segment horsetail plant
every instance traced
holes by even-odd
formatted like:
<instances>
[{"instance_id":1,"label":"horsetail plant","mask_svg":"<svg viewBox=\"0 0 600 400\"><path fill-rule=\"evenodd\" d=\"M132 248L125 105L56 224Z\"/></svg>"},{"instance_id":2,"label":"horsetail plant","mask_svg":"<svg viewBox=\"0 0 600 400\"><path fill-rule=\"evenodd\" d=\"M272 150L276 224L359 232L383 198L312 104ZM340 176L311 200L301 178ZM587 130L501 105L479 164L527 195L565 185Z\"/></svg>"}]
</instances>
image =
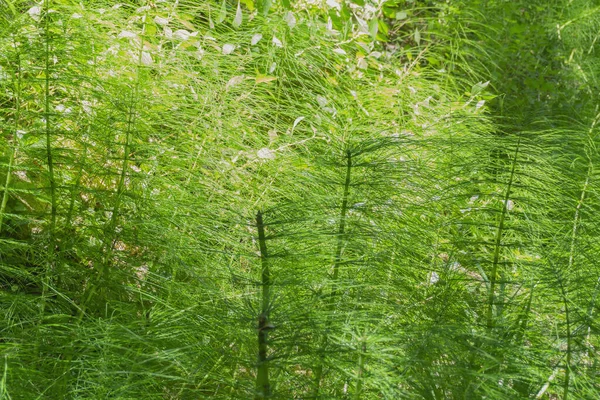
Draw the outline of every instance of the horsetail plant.
<instances>
[{"instance_id":1,"label":"horsetail plant","mask_svg":"<svg viewBox=\"0 0 600 400\"><path fill-rule=\"evenodd\" d=\"M263 399L271 396L271 386L269 380L268 340L268 331L275 328L269 319L271 304L271 280L269 268L269 262L266 243L265 229L265 225L263 221L263 215L260 210L256 215L256 224L258 232L258 239L260 252L261 266L261 302L260 313L258 317L258 358L256 384L256 390L257 392L256 399Z\"/></svg>"}]
</instances>

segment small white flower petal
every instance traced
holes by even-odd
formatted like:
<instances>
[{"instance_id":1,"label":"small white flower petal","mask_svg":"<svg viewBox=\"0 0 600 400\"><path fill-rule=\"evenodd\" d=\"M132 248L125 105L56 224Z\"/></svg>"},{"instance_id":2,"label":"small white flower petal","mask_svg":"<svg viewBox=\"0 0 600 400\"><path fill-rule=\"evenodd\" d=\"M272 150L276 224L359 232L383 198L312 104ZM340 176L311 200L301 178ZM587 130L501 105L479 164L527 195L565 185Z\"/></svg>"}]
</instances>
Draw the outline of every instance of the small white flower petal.
<instances>
[{"instance_id":1,"label":"small white flower petal","mask_svg":"<svg viewBox=\"0 0 600 400\"><path fill-rule=\"evenodd\" d=\"M278 47L283 47L283 44L282 43L277 37L273 36L272 41L273 44Z\"/></svg>"}]
</instances>

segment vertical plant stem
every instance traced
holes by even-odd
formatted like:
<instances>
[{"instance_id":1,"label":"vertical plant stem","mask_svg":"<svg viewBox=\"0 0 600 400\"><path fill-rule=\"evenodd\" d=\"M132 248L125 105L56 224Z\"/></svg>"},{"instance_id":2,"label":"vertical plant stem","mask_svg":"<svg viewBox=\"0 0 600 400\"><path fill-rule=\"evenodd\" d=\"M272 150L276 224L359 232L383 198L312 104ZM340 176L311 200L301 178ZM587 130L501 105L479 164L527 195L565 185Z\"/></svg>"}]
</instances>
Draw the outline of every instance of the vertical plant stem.
<instances>
[{"instance_id":1,"label":"vertical plant stem","mask_svg":"<svg viewBox=\"0 0 600 400\"><path fill-rule=\"evenodd\" d=\"M53 242L56 225L57 206L56 197L56 184L55 179L52 146L52 128L51 121L50 98L50 39L49 0L45 0L44 5L45 10L44 17L45 45L45 93L44 97L45 101L44 105L45 125L46 147L48 169L51 201L51 215L50 234L51 242ZM54 246L50 246L50 253L54 252Z\"/></svg>"},{"instance_id":2,"label":"vertical plant stem","mask_svg":"<svg viewBox=\"0 0 600 400\"><path fill-rule=\"evenodd\" d=\"M49 185L50 189L51 219L49 228L48 259L45 270L42 277L42 290L40 302L39 319L36 344L36 354L39 354L40 338L42 320L45 313L47 291L50 283L50 277L55 267L55 238L57 207L56 196L56 189L52 145L52 125L50 96L50 81L51 77L50 64L50 42L52 38L50 32L50 0L44 0L43 14L44 24L45 47L44 52L44 73L45 77L44 86L44 111L45 125L46 151Z\"/></svg>"},{"instance_id":3,"label":"vertical plant stem","mask_svg":"<svg viewBox=\"0 0 600 400\"><path fill-rule=\"evenodd\" d=\"M269 264L262 213L259 211L256 216L256 221L258 233L261 263L261 284L262 288L261 299L261 310L258 320L258 368L256 382L256 389L257 393L255 399L263 399L271 396L271 389L269 379L267 352L268 348L267 344L268 336L268 332L272 327L269 318L271 280L270 277Z\"/></svg>"},{"instance_id":4,"label":"vertical plant stem","mask_svg":"<svg viewBox=\"0 0 600 400\"><path fill-rule=\"evenodd\" d=\"M20 124L21 98L21 78L22 76L20 55L17 53L16 67L15 92L15 113L14 122L13 143L13 147L10 153L1 204L0 205L0 233L2 233L4 216L6 212L6 208L9 196L9 186L10 186L12 170L18 147L18 140L19 140L17 132ZM13 45L17 48L16 41Z\"/></svg>"},{"instance_id":5,"label":"vertical plant stem","mask_svg":"<svg viewBox=\"0 0 600 400\"><path fill-rule=\"evenodd\" d=\"M576 206L573 221L570 244L568 264L566 272L567 276L564 278L567 282L561 281L561 290L565 311L567 351L565 365L565 376L563 384L563 399L568 400L570 386L572 351L572 342L569 309L568 290L568 275L573 270L574 265L578 231L581 218L580 214L586 197L591 178L594 172L594 165L592 155L588 153L595 148L592 135L594 129L600 117L599 113L594 119L588 131L588 142L586 148L586 153L588 161L586 176L581 192L580 197Z\"/></svg>"},{"instance_id":6,"label":"vertical plant stem","mask_svg":"<svg viewBox=\"0 0 600 400\"><path fill-rule=\"evenodd\" d=\"M2 378L0 381L0 400L2 400L6 399L10 400L11 398L8 392L7 388L8 382L7 384L8 378L7 380L8 370L8 355L5 355L5 360L3 374Z\"/></svg>"},{"instance_id":7,"label":"vertical plant stem","mask_svg":"<svg viewBox=\"0 0 600 400\"><path fill-rule=\"evenodd\" d=\"M105 308L108 302L107 291L109 284L111 260L116 242L116 236L117 220L123 195L125 191L125 182L129 165L129 155L133 134L136 128L137 105L141 83L140 70L142 67L142 61L144 46L144 37L146 29L146 22L147 14L142 18L142 31L140 37L140 45L138 49L135 84L130 94L130 100L127 115L127 122L125 132L125 141L123 144L123 154L122 163L116 190L116 194L112 209L112 213L107 227L107 231L104 244L105 252L100 282L100 296Z\"/></svg>"},{"instance_id":8,"label":"vertical plant stem","mask_svg":"<svg viewBox=\"0 0 600 400\"><path fill-rule=\"evenodd\" d=\"M587 315L587 322L588 326L587 330L585 343L586 345L586 357L589 357L589 349L594 347L590 344L590 339L592 331L591 330L591 326L593 322L593 317L595 308L596 300L598 296L598 293L600 289L600 276L597 281L595 286L593 295L588 308Z\"/></svg>"},{"instance_id":9,"label":"vertical plant stem","mask_svg":"<svg viewBox=\"0 0 600 400\"><path fill-rule=\"evenodd\" d=\"M83 150L83 154L76 180L75 184L71 192L71 197L66 219L64 224L67 226L71 226L71 221L72 219L77 192L80 186L83 175L85 163L87 157L88 149L88 143L84 142ZM95 46L93 40L91 44L91 49L93 56L93 74L96 75L96 70L97 62L96 51ZM93 117L89 123L86 130L88 134L91 133ZM89 113L93 116L92 112Z\"/></svg>"},{"instance_id":10,"label":"vertical plant stem","mask_svg":"<svg viewBox=\"0 0 600 400\"><path fill-rule=\"evenodd\" d=\"M355 400L359 400L361 399L363 383L363 378L365 362L366 353L367 349L366 342L366 337L362 337L360 341L360 345L358 363L357 379L355 392L354 396Z\"/></svg>"},{"instance_id":11,"label":"vertical plant stem","mask_svg":"<svg viewBox=\"0 0 600 400\"><path fill-rule=\"evenodd\" d=\"M518 321L517 330L515 336L515 342L517 346L523 346L523 341L528 324L531 313L532 302L536 283L532 282L531 285L528 301L525 309L520 316ZM515 391L519 394L521 398L528 398L530 394L529 389L528 381L525 379L519 379L515 381L514 387Z\"/></svg>"},{"instance_id":12,"label":"vertical plant stem","mask_svg":"<svg viewBox=\"0 0 600 400\"><path fill-rule=\"evenodd\" d=\"M342 201L340 212L340 219L337 234L337 242L334 257L334 264L332 278L332 289L328 300L327 307L328 311L333 312L338 289L339 270L342 260L342 253L345 240L345 233L349 192L351 180L352 160L352 154L350 150L346 150L346 168ZM319 394L322 383L324 357L324 353L327 346L327 337L325 334L321 342L320 354L321 359L315 370L315 387L314 398L319 398Z\"/></svg>"},{"instance_id":13,"label":"vertical plant stem","mask_svg":"<svg viewBox=\"0 0 600 400\"><path fill-rule=\"evenodd\" d=\"M496 300L495 292L496 290L498 270L500 257L501 243L504 231L504 226L508 211L508 202L513 184L520 146L521 137L519 136L515 152L509 180L503 201L503 205L494 242L494 250L492 268L489 278L490 282L487 305L486 327L490 330L494 327L494 307Z\"/></svg>"},{"instance_id":14,"label":"vertical plant stem","mask_svg":"<svg viewBox=\"0 0 600 400\"><path fill-rule=\"evenodd\" d=\"M331 294L331 301L332 303L337 293L337 282L339 274L339 269L341 262L345 231L349 190L351 179L352 157L351 151L347 149L346 156L347 160L345 182L340 214L340 221L338 229L336 250L335 255L335 260L332 279L333 281L333 286Z\"/></svg>"},{"instance_id":15,"label":"vertical plant stem","mask_svg":"<svg viewBox=\"0 0 600 400\"><path fill-rule=\"evenodd\" d=\"M567 400L568 399L570 384L571 365L572 353L572 342L570 320L569 305L567 292L565 286L565 282L561 282L561 289L563 300L565 312L566 332L566 342L567 348L566 352L565 369L565 376L563 384L563 395L562 400Z\"/></svg>"}]
</instances>

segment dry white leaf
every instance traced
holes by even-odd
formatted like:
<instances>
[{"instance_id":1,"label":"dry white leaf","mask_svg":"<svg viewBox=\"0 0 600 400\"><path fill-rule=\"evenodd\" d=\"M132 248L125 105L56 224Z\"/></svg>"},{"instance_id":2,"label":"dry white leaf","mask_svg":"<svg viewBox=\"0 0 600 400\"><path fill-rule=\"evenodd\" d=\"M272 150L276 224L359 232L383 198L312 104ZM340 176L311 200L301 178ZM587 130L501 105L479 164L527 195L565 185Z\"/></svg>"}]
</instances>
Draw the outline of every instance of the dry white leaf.
<instances>
[{"instance_id":1,"label":"dry white leaf","mask_svg":"<svg viewBox=\"0 0 600 400\"><path fill-rule=\"evenodd\" d=\"M148 66L152 64L153 62L153 60L151 54L147 52L143 51L142 50L141 59L141 63L144 65Z\"/></svg>"},{"instance_id":2,"label":"dry white leaf","mask_svg":"<svg viewBox=\"0 0 600 400\"><path fill-rule=\"evenodd\" d=\"M436 284L439 280L440 279L439 274L434 271L432 271L429 281L430 284Z\"/></svg>"},{"instance_id":3,"label":"dry white leaf","mask_svg":"<svg viewBox=\"0 0 600 400\"><path fill-rule=\"evenodd\" d=\"M244 82L243 81L245 77L244 75L239 75L241 76L235 76L230 79L226 85L226 90L228 90L232 87L242 82Z\"/></svg>"},{"instance_id":4,"label":"dry white leaf","mask_svg":"<svg viewBox=\"0 0 600 400\"><path fill-rule=\"evenodd\" d=\"M166 18L161 17L157 16L154 18L154 22L159 25L164 26L168 24L169 22L170 21Z\"/></svg>"},{"instance_id":5,"label":"dry white leaf","mask_svg":"<svg viewBox=\"0 0 600 400\"><path fill-rule=\"evenodd\" d=\"M365 58L363 57L362 57L358 59L357 66L360 69L365 70L368 68L368 64Z\"/></svg>"},{"instance_id":6,"label":"dry white leaf","mask_svg":"<svg viewBox=\"0 0 600 400\"><path fill-rule=\"evenodd\" d=\"M232 24L234 28L239 28L241 25L243 21L243 16L239 0L238 3L235 17Z\"/></svg>"},{"instance_id":7,"label":"dry white leaf","mask_svg":"<svg viewBox=\"0 0 600 400\"><path fill-rule=\"evenodd\" d=\"M267 148L263 148L259 150L258 149L257 155L259 158L264 159L275 159L275 153L274 151Z\"/></svg>"},{"instance_id":8,"label":"dry white leaf","mask_svg":"<svg viewBox=\"0 0 600 400\"><path fill-rule=\"evenodd\" d=\"M293 12L289 11L285 14L284 19L287 23L290 29L293 29L296 25L297 22Z\"/></svg>"},{"instance_id":9,"label":"dry white leaf","mask_svg":"<svg viewBox=\"0 0 600 400\"><path fill-rule=\"evenodd\" d=\"M303 116L299 116L301 117L296 118L293 124L292 131L293 131L298 124L304 119L306 118Z\"/></svg>"},{"instance_id":10,"label":"dry white leaf","mask_svg":"<svg viewBox=\"0 0 600 400\"><path fill-rule=\"evenodd\" d=\"M132 39L137 38L137 34L136 33L124 30L116 37L121 38L130 38Z\"/></svg>"},{"instance_id":11,"label":"dry white leaf","mask_svg":"<svg viewBox=\"0 0 600 400\"><path fill-rule=\"evenodd\" d=\"M251 45L255 45L262 39L263 35L259 33L253 35L251 41Z\"/></svg>"},{"instance_id":12,"label":"dry white leaf","mask_svg":"<svg viewBox=\"0 0 600 400\"><path fill-rule=\"evenodd\" d=\"M232 44L224 44L222 48L222 52L224 55L228 55L234 52L236 46Z\"/></svg>"},{"instance_id":13,"label":"dry white leaf","mask_svg":"<svg viewBox=\"0 0 600 400\"><path fill-rule=\"evenodd\" d=\"M335 0L327 0L326 3L327 6L331 8L335 8L336 9L341 10L341 6L339 2Z\"/></svg>"},{"instance_id":14,"label":"dry white leaf","mask_svg":"<svg viewBox=\"0 0 600 400\"><path fill-rule=\"evenodd\" d=\"M189 39L192 35L189 31L183 29L179 29L173 33L173 36L176 38L184 41Z\"/></svg>"},{"instance_id":15,"label":"dry white leaf","mask_svg":"<svg viewBox=\"0 0 600 400\"><path fill-rule=\"evenodd\" d=\"M320 107L324 107L328 104L328 100L323 96L319 95L317 95L316 100Z\"/></svg>"},{"instance_id":16,"label":"dry white leaf","mask_svg":"<svg viewBox=\"0 0 600 400\"><path fill-rule=\"evenodd\" d=\"M42 10L41 7L37 6L33 6L35 7L31 7L28 11L28 15L33 19L37 21L41 20L40 19L41 11Z\"/></svg>"}]
</instances>

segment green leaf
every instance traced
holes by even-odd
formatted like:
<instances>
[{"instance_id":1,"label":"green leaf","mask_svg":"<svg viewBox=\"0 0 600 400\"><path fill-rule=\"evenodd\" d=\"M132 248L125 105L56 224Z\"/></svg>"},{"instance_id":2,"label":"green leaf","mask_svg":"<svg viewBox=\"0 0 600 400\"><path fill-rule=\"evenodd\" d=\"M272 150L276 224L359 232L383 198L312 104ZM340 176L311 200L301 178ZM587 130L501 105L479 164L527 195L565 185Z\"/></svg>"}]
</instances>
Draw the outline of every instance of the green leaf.
<instances>
[{"instance_id":1,"label":"green leaf","mask_svg":"<svg viewBox=\"0 0 600 400\"><path fill-rule=\"evenodd\" d=\"M480 93L489 85L490 81L485 81L487 82L480 82L473 85L471 89L471 95L474 96Z\"/></svg>"},{"instance_id":2,"label":"green leaf","mask_svg":"<svg viewBox=\"0 0 600 400\"><path fill-rule=\"evenodd\" d=\"M147 24L145 28L145 34L148 36L154 36L156 33L157 32L157 28L155 24Z\"/></svg>"},{"instance_id":3,"label":"green leaf","mask_svg":"<svg viewBox=\"0 0 600 400\"><path fill-rule=\"evenodd\" d=\"M369 23L369 32L372 38L375 39L376 39L379 28L379 22L377 18L373 18Z\"/></svg>"},{"instance_id":4,"label":"green leaf","mask_svg":"<svg viewBox=\"0 0 600 400\"><path fill-rule=\"evenodd\" d=\"M7 0L6 1L6 2L12 13L12 14L16 16L17 14L17 12L14 6L11 1Z\"/></svg>"},{"instance_id":5,"label":"green leaf","mask_svg":"<svg viewBox=\"0 0 600 400\"><path fill-rule=\"evenodd\" d=\"M414 34L414 39L416 44L419 45L420 45L421 37L421 35L418 29L419 28L416 28Z\"/></svg>"},{"instance_id":6,"label":"green leaf","mask_svg":"<svg viewBox=\"0 0 600 400\"><path fill-rule=\"evenodd\" d=\"M376 40L383 42L388 42L389 40L389 39L388 35L382 32L378 32L378 34L376 36Z\"/></svg>"},{"instance_id":7,"label":"green leaf","mask_svg":"<svg viewBox=\"0 0 600 400\"><path fill-rule=\"evenodd\" d=\"M257 6L259 10L263 15L267 15L272 5L272 1L270 0L258 0L257 2Z\"/></svg>"},{"instance_id":8,"label":"green leaf","mask_svg":"<svg viewBox=\"0 0 600 400\"><path fill-rule=\"evenodd\" d=\"M388 26L383 20L379 20L378 25L378 29L380 34L387 35L389 31L389 27Z\"/></svg>"},{"instance_id":9,"label":"green leaf","mask_svg":"<svg viewBox=\"0 0 600 400\"><path fill-rule=\"evenodd\" d=\"M352 16L351 11L347 4L344 2L341 7L340 18L344 21L349 21L351 17Z\"/></svg>"},{"instance_id":10,"label":"green leaf","mask_svg":"<svg viewBox=\"0 0 600 400\"><path fill-rule=\"evenodd\" d=\"M221 23L225 20L227 13L227 11L226 0L223 0L219 13L216 20L218 22L216 23Z\"/></svg>"},{"instance_id":11,"label":"green leaf","mask_svg":"<svg viewBox=\"0 0 600 400\"><path fill-rule=\"evenodd\" d=\"M254 0L241 0L245 5L249 11L253 11L255 8L255 4Z\"/></svg>"},{"instance_id":12,"label":"green leaf","mask_svg":"<svg viewBox=\"0 0 600 400\"><path fill-rule=\"evenodd\" d=\"M382 9L383 15L387 18L393 19L396 15L396 9L388 6L384 6Z\"/></svg>"},{"instance_id":13,"label":"green leaf","mask_svg":"<svg viewBox=\"0 0 600 400\"><path fill-rule=\"evenodd\" d=\"M407 13L404 11L400 11L395 14L395 19L398 20L402 20L407 18Z\"/></svg>"},{"instance_id":14,"label":"green leaf","mask_svg":"<svg viewBox=\"0 0 600 400\"><path fill-rule=\"evenodd\" d=\"M287 9L291 9L291 5L290 0L281 0L281 2L284 8Z\"/></svg>"}]
</instances>

